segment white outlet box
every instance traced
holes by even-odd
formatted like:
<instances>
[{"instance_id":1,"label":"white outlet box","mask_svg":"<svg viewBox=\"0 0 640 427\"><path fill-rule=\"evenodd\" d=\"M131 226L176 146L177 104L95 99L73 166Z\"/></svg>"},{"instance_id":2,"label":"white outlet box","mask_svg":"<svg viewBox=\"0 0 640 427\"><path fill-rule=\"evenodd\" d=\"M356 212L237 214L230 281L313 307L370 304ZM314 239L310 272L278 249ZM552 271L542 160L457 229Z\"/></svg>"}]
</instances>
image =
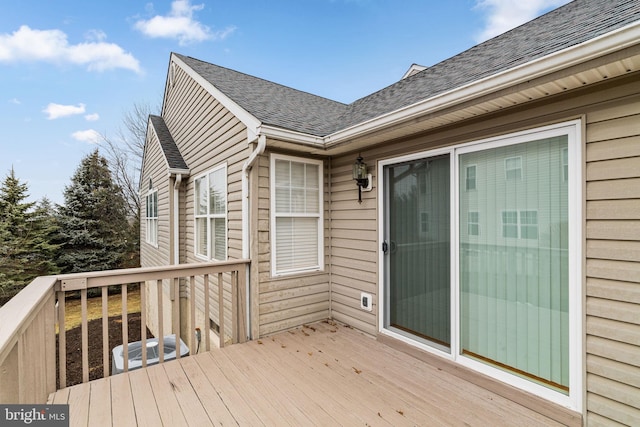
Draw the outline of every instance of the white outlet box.
<instances>
[{"instance_id":1,"label":"white outlet box","mask_svg":"<svg viewBox=\"0 0 640 427\"><path fill-rule=\"evenodd\" d=\"M360 308L367 311L372 311L373 301L372 295L367 293L361 293L360 300Z\"/></svg>"}]
</instances>

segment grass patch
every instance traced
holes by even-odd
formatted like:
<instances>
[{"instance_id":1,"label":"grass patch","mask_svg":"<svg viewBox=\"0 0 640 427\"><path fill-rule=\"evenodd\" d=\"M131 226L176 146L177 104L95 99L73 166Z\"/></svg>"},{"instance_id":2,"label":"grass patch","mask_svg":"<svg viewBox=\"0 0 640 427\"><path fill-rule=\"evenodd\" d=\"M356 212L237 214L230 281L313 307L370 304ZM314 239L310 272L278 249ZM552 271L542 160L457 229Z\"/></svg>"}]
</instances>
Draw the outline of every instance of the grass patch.
<instances>
[{"instance_id":1,"label":"grass patch","mask_svg":"<svg viewBox=\"0 0 640 427\"><path fill-rule=\"evenodd\" d=\"M65 299L65 330L69 330L81 325L82 319L81 299ZM102 318L102 296L87 298L87 321ZM134 289L128 289L127 296L127 313L136 313L141 311L140 304L140 296L139 287ZM122 314L122 298L121 294L110 294L108 297L108 317L119 316Z\"/></svg>"}]
</instances>

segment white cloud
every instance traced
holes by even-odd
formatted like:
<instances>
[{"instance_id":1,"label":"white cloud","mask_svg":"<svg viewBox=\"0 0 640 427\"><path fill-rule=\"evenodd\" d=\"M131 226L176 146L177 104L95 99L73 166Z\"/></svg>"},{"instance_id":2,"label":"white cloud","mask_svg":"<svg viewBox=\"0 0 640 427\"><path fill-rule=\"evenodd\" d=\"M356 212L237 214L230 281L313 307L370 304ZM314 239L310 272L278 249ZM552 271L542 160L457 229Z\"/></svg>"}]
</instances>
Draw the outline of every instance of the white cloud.
<instances>
[{"instance_id":1,"label":"white cloud","mask_svg":"<svg viewBox=\"0 0 640 427\"><path fill-rule=\"evenodd\" d=\"M9 102L16 105L20 105L21 103L21 101L20 100L16 98L13 98L9 100Z\"/></svg>"},{"instance_id":2,"label":"white cloud","mask_svg":"<svg viewBox=\"0 0 640 427\"><path fill-rule=\"evenodd\" d=\"M47 119L52 120L57 119L62 117L66 117L85 113L85 105L81 103L76 106L74 105L64 105L60 104L50 103L42 111L48 115Z\"/></svg>"},{"instance_id":3,"label":"white cloud","mask_svg":"<svg viewBox=\"0 0 640 427\"><path fill-rule=\"evenodd\" d=\"M86 42L73 45L69 44L66 33L56 29L50 30L36 30L24 25L11 34L0 34L0 62L19 62L40 61L58 64L63 63L69 63L77 65L85 65L91 71L101 71L119 68L129 69L138 73L142 71L138 61L132 54L125 52L119 45L103 42L106 36L103 32L94 30L88 34L88 38Z\"/></svg>"},{"instance_id":4,"label":"white cloud","mask_svg":"<svg viewBox=\"0 0 640 427\"><path fill-rule=\"evenodd\" d=\"M85 120L90 121L95 121L99 120L99 114L97 113L93 113L91 114L85 115Z\"/></svg>"},{"instance_id":5,"label":"white cloud","mask_svg":"<svg viewBox=\"0 0 640 427\"><path fill-rule=\"evenodd\" d=\"M486 13L485 21L485 27L476 38L476 42L481 42L505 32L533 19L542 13L554 8L558 7L569 2L569 0L477 0L476 8Z\"/></svg>"},{"instance_id":6,"label":"white cloud","mask_svg":"<svg viewBox=\"0 0 640 427\"><path fill-rule=\"evenodd\" d=\"M135 23L134 27L148 37L157 38L166 38L177 39L180 45L184 45L195 42L200 42L208 40L221 40L225 38L235 31L235 27L229 27L223 30L213 32L209 27L194 19L194 12L204 9L204 4L198 5L191 5L189 0L174 0L171 5L171 10L167 16L157 15L147 20L140 20Z\"/></svg>"},{"instance_id":7,"label":"white cloud","mask_svg":"<svg viewBox=\"0 0 640 427\"><path fill-rule=\"evenodd\" d=\"M101 135L96 131L92 129L77 131L71 134L71 137L78 141L83 142L90 144L99 144L102 139Z\"/></svg>"}]
</instances>

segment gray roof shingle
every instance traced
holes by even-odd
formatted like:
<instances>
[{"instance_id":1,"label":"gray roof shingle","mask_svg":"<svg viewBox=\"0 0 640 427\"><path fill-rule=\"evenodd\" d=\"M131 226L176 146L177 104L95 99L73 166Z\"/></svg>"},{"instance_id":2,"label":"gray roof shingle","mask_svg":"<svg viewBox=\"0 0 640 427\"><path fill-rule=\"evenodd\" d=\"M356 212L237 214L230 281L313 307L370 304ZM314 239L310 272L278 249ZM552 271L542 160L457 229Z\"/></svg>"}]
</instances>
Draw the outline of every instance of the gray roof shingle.
<instances>
[{"instance_id":1,"label":"gray roof shingle","mask_svg":"<svg viewBox=\"0 0 640 427\"><path fill-rule=\"evenodd\" d=\"M340 115L346 111L346 104L327 99L223 67L208 63L197 59L175 54L195 71L243 108L265 124L306 133L318 136L322 136L331 132Z\"/></svg>"},{"instance_id":2,"label":"gray roof shingle","mask_svg":"<svg viewBox=\"0 0 640 427\"><path fill-rule=\"evenodd\" d=\"M154 115L149 116L152 125L159 139L160 146L167 161L169 169L178 169L187 170L188 167L179 150L162 117Z\"/></svg>"},{"instance_id":3,"label":"gray roof shingle","mask_svg":"<svg viewBox=\"0 0 640 427\"><path fill-rule=\"evenodd\" d=\"M177 55L190 67L263 123L316 136L324 136L476 81L584 42L624 26L640 19L640 0L576 0L402 80L348 105L333 101L245 74L188 57Z\"/></svg>"}]
</instances>

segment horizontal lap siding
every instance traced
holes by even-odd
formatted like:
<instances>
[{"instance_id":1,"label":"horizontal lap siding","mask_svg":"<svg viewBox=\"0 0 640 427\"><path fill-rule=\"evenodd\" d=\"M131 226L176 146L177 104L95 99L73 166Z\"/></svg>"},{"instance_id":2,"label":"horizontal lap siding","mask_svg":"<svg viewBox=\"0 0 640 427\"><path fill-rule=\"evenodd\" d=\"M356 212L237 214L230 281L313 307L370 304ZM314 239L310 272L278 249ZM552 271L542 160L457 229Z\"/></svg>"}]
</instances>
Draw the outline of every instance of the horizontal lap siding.
<instances>
[{"instance_id":1,"label":"horizontal lap siding","mask_svg":"<svg viewBox=\"0 0 640 427\"><path fill-rule=\"evenodd\" d=\"M242 259L241 173L243 164L247 160L250 150L247 140L246 126L180 68L176 67L174 75L174 85L170 87L165 97L163 117L191 173L181 186L180 220L181 224L181 263L197 263L205 260L195 256L195 219L194 215L195 179L210 171L221 164L227 164L227 251L228 259ZM231 283L229 274L224 274L225 300L225 323L227 332L231 333ZM211 317L217 323L221 322L218 318L218 300L215 287L217 282L217 277L211 277ZM198 312L202 312L204 308L202 289L202 278L197 278L196 307ZM190 289L183 282L182 295L187 295ZM183 329L185 333L191 333L185 330L186 324L183 319Z\"/></svg>"},{"instance_id":2,"label":"horizontal lap siding","mask_svg":"<svg viewBox=\"0 0 640 427\"><path fill-rule=\"evenodd\" d=\"M640 347L640 79L637 75L584 90L538 102L483 120L478 120L412 139L374 147L360 152L373 176L373 192L364 192L362 205L357 203L357 188L351 177L351 166L359 153L353 153L332 159L332 317L374 334L377 326L379 270L378 260L377 161L434 148L453 145L581 117L586 118L585 185L585 247L586 325L587 417L590 422L640 424ZM374 314L360 309L360 292L373 293Z\"/></svg>"},{"instance_id":3,"label":"horizontal lap siding","mask_svg":"<svg viewBox=\"0 0 640 427\"><path fill-rule=\"evenodd\" d=\"M257 220L258 236L259 290L258 294L259 328L259 336L269 335L305 324L329 318L329 283L328 266L326 262L324 271L318 273L298 274L276 278L271 277L270 216L270 194L269 171L270 158L268 153L259 157L258 166L258 216ZM328 220L329 193L325 182L324 198L325 212L324 216L325 228L325 242L329 241ZM328 245L325 243L325 259L328 260ZM325 161L325 177L328 170L328 165Z\"/></svg>"},{"instance_id":4,"label":"horizontal lap siding","mask_svg":"<svg viewBox=\"0 0 640 427\"><path fill-rule=\"evenodd\" d=\"M148 132L146 146L145 155L140 185L141 208L140 219L141 263L141 267L165 265L169 264L170 237L169 194L169 178L167 172L167 165L158 140L154 132ZM158 192L158 248L146 242L146 196L148 192L150 178L154 187Z\"/></svg>"},{"instance_id":5,"label":"horizontal lap siding","mask_svg":"<svg viewBox=\"0 0 640 427\"><path fill-rule=\"evenodd\" d=\"M640 425L640 188L640 91L636 90L625 98L587 116L586 185L586 285L587 411L588 423L619 423L625 425Z\"/></svg>"}]
</instances>

